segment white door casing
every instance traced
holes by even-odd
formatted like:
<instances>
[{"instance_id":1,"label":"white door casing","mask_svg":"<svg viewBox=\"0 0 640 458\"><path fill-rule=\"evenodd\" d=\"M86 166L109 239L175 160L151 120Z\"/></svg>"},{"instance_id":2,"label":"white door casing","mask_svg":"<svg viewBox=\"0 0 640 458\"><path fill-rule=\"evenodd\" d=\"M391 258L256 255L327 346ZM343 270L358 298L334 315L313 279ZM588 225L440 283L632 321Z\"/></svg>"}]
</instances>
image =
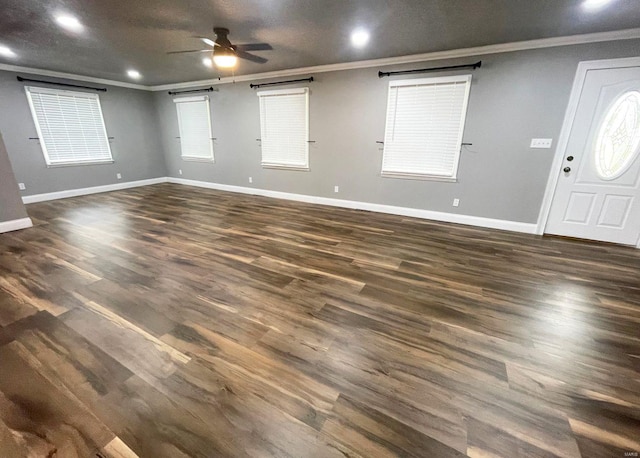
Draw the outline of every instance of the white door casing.
<instances>
[{"instance_id":1,"label":"white door casing","mask_svg":"<svg viewBox=\"0 0 640 458\"><path fill-rule=\"evenodd\" d=\"M619 59L610 61L580 63L565 121L539 220L539 232L543 226L546 233L633 245L639 244L640 232L640 133L640 59Z\"/></svg>"}]
</instances>

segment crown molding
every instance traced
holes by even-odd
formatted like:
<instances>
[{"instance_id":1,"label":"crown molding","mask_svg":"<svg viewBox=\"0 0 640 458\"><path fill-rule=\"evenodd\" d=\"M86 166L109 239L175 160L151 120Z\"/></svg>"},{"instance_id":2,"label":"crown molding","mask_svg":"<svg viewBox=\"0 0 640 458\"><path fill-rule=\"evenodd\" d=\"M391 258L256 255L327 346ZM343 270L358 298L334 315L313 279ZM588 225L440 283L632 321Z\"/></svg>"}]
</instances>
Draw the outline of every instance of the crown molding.
<instances>
[{"instance_id":1,"label":"crown molding","mask_svg":"<svg viewBox=\"0 0 640 458\"><path fill-rule=\"evenodd\" d=\"M636 39L640 39L640 28L547 38L450 50L419 54L322 65L227 77L169 84L149 86L81 75L13 65L5 64L0 64L0 70L28 73L29 74L74 80L148 91L159 91L200 87L208 85L216 85L301 75L312 73L319 73L414 63L519 51L612 41Z\"/></svg>"},{"instance_id":2,"label":"crown molding","mask_svg":"<svg viewBox=\"0 0 640 458\"><path fill-rule=\"evenodd\" d=\"M635 39L640 38L640 28L615 31L556 37L474 47L403 56L339 63L244 75L179 83L152 86L151 91L158 91L198 87L208 85L215 85L301 75L305 74L357 69L422 62L511 52L536 49L611 41Z\"/></svg>"},{"instance_id":3,"label":"crown molding","mask_svg":"<svg viewBox=\"0 0 640 458\"><path fill-rule=\"evenodd\" d=\"M152 86L148 86L124 82L75 74L28 67L19 66L7 64L0 64L0 70L22 73L25 73L33 75L44 76L94 83L140 90L152 90Z\"/></svg>"}]
</instances>

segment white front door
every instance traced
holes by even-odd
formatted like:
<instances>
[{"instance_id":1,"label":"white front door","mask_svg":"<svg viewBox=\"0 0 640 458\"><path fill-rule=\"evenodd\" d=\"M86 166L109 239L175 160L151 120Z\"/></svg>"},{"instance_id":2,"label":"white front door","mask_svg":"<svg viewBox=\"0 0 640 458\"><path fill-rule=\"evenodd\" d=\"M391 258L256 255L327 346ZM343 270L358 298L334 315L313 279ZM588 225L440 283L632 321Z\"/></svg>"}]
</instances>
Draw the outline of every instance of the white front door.
<instances>
[{"instance_id":1,"label":"white front door","mask_svg":"<svg viewBox=\"0 0 640 458\"><path fill-rule=\"evenodd\" d=\"M545 233L625 244L636 245L640 237L640 128L640 66L636 67L597 69L587 71L569 138L546 227Z\"/></svg>"}]
</instances>

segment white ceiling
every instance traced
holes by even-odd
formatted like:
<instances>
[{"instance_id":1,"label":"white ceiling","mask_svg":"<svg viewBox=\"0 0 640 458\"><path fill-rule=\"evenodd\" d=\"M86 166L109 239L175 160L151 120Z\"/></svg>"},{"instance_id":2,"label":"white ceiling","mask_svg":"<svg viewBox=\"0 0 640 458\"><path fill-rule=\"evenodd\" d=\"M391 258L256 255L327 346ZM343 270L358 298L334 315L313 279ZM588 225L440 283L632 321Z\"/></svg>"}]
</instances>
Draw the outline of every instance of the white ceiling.
<instances>
[{"instance_id":1,"label":"white ceiling","mask_svg":"<svg viewBox=\"0 0 640 458\"><path fill-rule=\"evenodd\" d=\"M202 44L194 35L213 36L212 27L219 26L230 28L230 40L237 44L257 41L270 43L274 50L256 53L270 60L263 65L242 61L235 70L236 75L249 74L310 66L423 53L543 38L635 28L640 26L640 0L612 0L610 4L594 11L585 8L582 0L185 0L103 0L90 2L78 0L1 0L0 43L15 52L15 57L0 56L1 63L151 85L198 80L230 75L229 71L220 72L202 65L200 54L166 55L168 51L201 48ZM62 13L73 14L84 26L84 31L75 33L62 29L55 21L55 16ZM358 27L367 29L371 36L369 44L360 50L351 46L349 36ZM126 76L127 69L136 69L144 76L137 82Z\"/></svg>"}]
</instances>

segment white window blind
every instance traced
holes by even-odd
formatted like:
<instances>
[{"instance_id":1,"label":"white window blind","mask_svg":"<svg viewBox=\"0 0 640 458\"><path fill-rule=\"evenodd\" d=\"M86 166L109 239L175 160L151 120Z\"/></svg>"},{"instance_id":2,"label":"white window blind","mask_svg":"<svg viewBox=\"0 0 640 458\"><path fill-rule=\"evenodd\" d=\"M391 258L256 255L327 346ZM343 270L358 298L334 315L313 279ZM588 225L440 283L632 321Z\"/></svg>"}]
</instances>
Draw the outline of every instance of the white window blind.
<instances>
[{"instance_id":1,"label":"white window blind","mask_svg":"<svg viewBox=\"0 0 640 458\"><path fill-rule=\"evenodd\" d=\"M263 166L305 169L309 169L309 146L308 142L309 132L308 97L308 88L289 89L258 92L260 107L262 162Z\"/></svg>"},{"instance_id":2,"label":"white window blind","mask_svg":"<svg viewBox=\"0 0 640 458\"><path fill-rule=\"evenodd\" d=\"M209 104L209 100L208 96L196 96L194 97L186 97L173 99L177 107L181 149L181 154L183 158L189 160L214 161L213 144Z\"/></svg>"},{"instance_id":3,"label":"white window blind","mask_svg":"<svg viewBox=\"0 0 640 458\"><path fill-rule=\"evenodd\" d=\"M415 177L423 177L451 181L455 181L457 172L472 75L461 76L395 81L390 81L389 90L382 170L382 176Z\"/></svg>"},{"instance_id":4,"label":"white window blind","mask_svg":"<svg viewBox=\"0 0 640 458\"><path fill-rule=\"evenodd\" d=\"M107 134L105 127L98 94L34 87L25 87L27 96L47 166L96 163L113 161Z\"/></svg>"}]
</instances>

